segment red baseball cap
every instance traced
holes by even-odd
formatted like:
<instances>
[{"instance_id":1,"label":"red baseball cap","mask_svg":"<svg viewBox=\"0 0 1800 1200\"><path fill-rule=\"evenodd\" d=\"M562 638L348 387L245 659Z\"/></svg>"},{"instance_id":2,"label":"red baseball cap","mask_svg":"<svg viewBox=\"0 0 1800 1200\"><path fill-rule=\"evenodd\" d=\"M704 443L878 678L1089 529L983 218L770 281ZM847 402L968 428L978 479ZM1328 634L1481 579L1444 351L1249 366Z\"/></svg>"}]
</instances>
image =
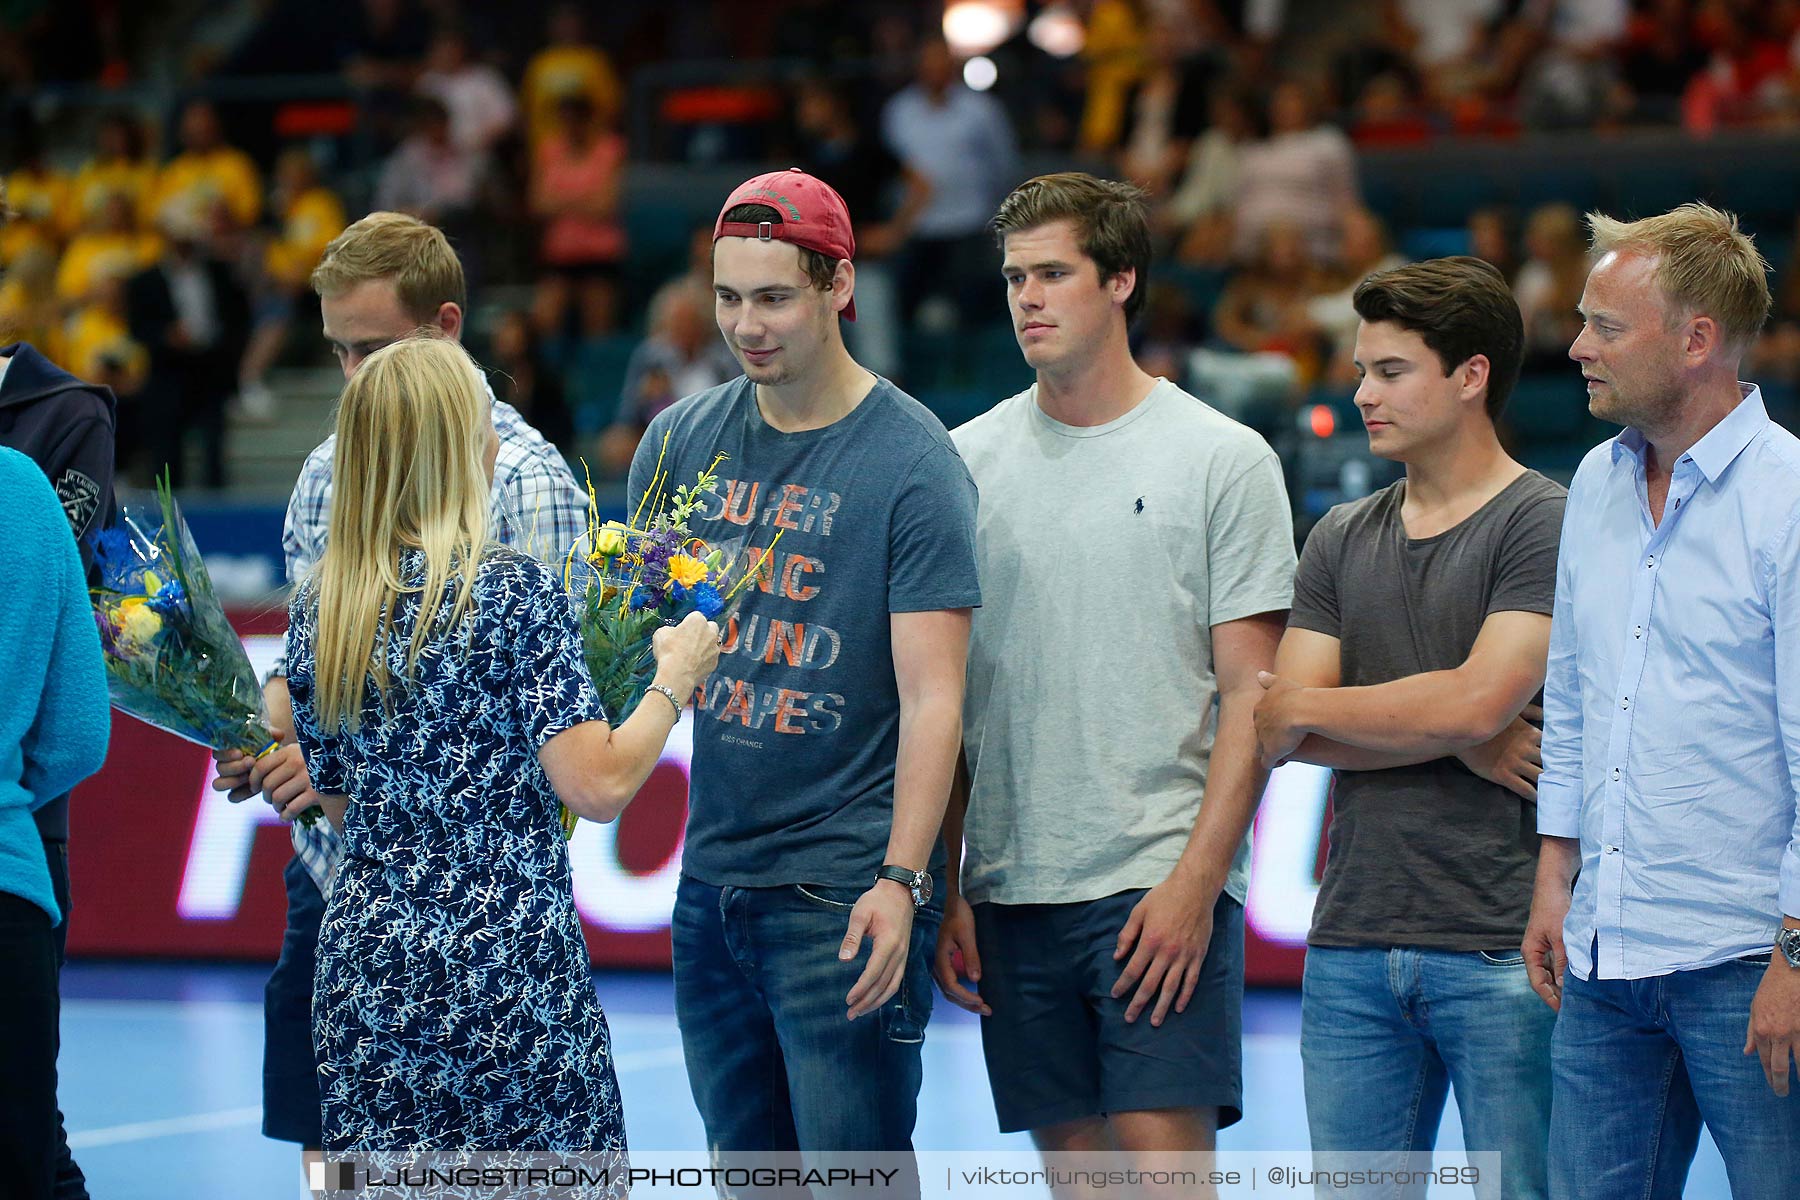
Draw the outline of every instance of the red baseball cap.
<instances>
[{"instance_id":1,"label":"red baseball cap","mask_svg":"<svg viewBox=\"0 0 1800 1200\"><path fill-rule=\"evenodd\" d=\"M759 175L738 186L725 201L715 225L713 241L729 236L785 241L837 259L854 259L855 245L850 216L843 198L825 182L796 167ZM751 203L767 205L783 214L780 222L726 222L724 217L733 207ZM854 297L842 314L850 321L856 320Z\"/></svg>"}]
</instances>

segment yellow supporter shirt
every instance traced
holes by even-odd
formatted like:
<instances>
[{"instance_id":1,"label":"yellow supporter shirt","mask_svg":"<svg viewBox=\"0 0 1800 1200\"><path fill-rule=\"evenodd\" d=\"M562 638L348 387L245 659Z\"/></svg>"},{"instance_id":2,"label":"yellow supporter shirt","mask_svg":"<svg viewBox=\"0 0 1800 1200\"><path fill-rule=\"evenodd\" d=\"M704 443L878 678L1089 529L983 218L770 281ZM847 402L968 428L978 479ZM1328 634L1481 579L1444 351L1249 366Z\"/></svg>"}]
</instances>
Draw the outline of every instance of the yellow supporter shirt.
<instances>
[{"instance_id":1,"label":"yellow supporter shirt","mask_svg":"<svg viewBox=\"0 0 1800 1200\"><path fill-rule=\"evenodd\" d=\"M6 179L8 205L16 215L16 219L52 230L59 230L69 199L69 178L61 172L43 172L22 168L12 172Z\"/></svg>"},{"instance_id":2,"label":"yellow supporter shirt","mask_svg":"<svg viewBox=\"0 0 1800 1200\"><path fill-rule=\"evenodd\" d=\"M42 245L54 250L62 241L62 214L67 210L70 183L65 175L55 171L44 173L22 168L6 175L6 200L15 216L0 233L0 268L14 262L31 247Z\"/></svg>"},{"instance_id":3,"label":"yellow supporter shirt","mask_svg":"<svg viewBox=\"0 0 1800 1200\"><path fill-rule=\"evenodd\" d=\"M121 372L126 380L134 382L142 377L147 361L144 349L131 339L127 324L117 313L92 305L80 309L65 322L60 349L60 363L71 373L82 380L102 380Z\"/></svg>"},{"instance_id":4,"label":"yellow supporter shirt","mask_svg":"<svg viewBox=\"0 0 1800 1200\"><path fill-rule=\"evenodd\" d=\"M246 153L231 147L221 147L206 153L185 152L170 160L160 171L153 193L152 212L158 222L176 208L185 208L187 217L204 225L212 203L222 201L240 227L254 226L261 214L262 188L256 167Z\"/></svg>"},{"instance_id":5,"label":"yellow supporter shirt","mask_svg":"<svg viewBox=\"0 0 1800 1200\"><path fill-rule=\"evenodd\" d=\"M601 116L616 116L620 110L621 90L617 76L606 55L595 47L575 45L550 47L533 56L526 71L521 90L531 143L535 145L557 128L557 106L561 97L573 92L586 95Z\"/></svg>"},{"instance_id":6,"label":"yellow supporter shirt","mask_svg":"<svg viewBox=\"0 0 1800 1200\"><path fill-rule=\"evenodd\" d=\"M48 297L34 296L23 280L9 276L0 280L0 339L8 342L21 341L30 343L53 361L61 361L60 334L54 316L55 302Z\"/></svg>"},{"instance_id":7,"label":"yellow supporter shirt","mask_svg":"<svg viewBox=\"0 0 1800 1200\"><path fill-rule=\"evenodd\" d=\"M66 229L71 234L99 218L109 197L116 192L128 195L140 224L149 225L154 222L149 202L157 177L156 166L148 161L135 162L120 160L103 163L96 160L84 165L73 179Z\"/></svg>"},{"instance_id":8,"label":"yellow supporter shirt","mask_svg":"<svg viewBox=\"0 0 1800 1200\"><path fill-rule=\"evenodd\" d=\"M280 235L267 249L266 267L271 277L284 284L303 284L319 260L326 245L346 227L343 204L328 188L317 186L301 194L287 206Z\"/></svg>"},{"instance_id":9,"label":"yellow supporter shirt","mask_svg":"<svg viewBox=\"0 0 1800 1200\"><path fill-rule=\"evenodd\" d=\"M81 302L101 278L124 278L154 263L161 254L162 242L156 235L138 233L92 232L78 235L66 249L57 268L55 291L60 299L71 302Z\"/></svg>"},{"instance_id":10,"label":"yellow supporter shirt","mask_svg":"<svg viewBox=\"0 0 1800 1200\"><path fill-rule=\"evenodd\" d=\"M13 220L0 229L0 270L4 270L19 262L34 248L41 248L54 257L57 251L57 241L51 229L26 220Z\"/></svg>"},{"instance_id":11,"label":"yellow supporter shirt","mask_svg":"<svg viewBox=\"0 0 1800 1200\"><path fill-rule=\"evenodd\" d=\"M1104 150L1116 144L1124 133L1127 119L1126 104L1130 88L1140 80L1145 69L1144 46L1145 33L1132 6L1120 0L1097 0L1089 18L1087 38L1082 54L1088 65L1087 100L1080 127L1080 148L1095 151Z\"/></svg>"}]
</instances>

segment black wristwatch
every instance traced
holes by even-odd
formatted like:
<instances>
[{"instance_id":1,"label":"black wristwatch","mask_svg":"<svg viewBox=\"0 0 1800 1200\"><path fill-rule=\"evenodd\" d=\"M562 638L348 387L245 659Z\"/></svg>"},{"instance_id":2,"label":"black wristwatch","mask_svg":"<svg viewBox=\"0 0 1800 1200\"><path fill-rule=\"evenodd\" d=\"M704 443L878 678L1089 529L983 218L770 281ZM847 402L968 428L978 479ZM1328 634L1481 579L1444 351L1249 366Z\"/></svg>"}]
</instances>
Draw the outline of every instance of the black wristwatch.
<instances>
[{"instance_id":1,"label":"black wristwatch","mask_svg":"<svg viewBox=\"0 0 1800 1200\"><path fill-rule=\"evenodd\" d=\"M883 866L877 871L876 881L887 880L898 882L908 887L915 908L923 907L932 897L932 880L928 871L922 870L916 871L900 866L888 864Z\"/></svg>"},{"instance_id":2,"label":"black wristwatch","mask_svg":"<svg viewBox=\"0 0 1800 1200\"><path fill-rule=\"evenodd\" d=\"M1800 929L1784 928L1778 933L1774 944L1775 948L1792 967L1800 970Z\"/></svg>"}]
</instances>

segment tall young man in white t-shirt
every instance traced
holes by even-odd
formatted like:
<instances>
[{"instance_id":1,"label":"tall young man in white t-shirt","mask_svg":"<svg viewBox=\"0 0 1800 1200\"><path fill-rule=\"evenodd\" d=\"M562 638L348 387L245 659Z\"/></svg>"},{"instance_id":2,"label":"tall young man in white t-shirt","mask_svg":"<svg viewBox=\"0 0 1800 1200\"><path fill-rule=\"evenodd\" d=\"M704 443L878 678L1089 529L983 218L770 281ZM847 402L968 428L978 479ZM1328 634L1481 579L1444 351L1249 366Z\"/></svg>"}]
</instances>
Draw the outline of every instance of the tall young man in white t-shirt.
<instances>
[{"instance_id":1,"label":"tall young man in white t-shirt","mask_svg":"<svg viewBox=\"0 0 1800 1200\"><path fill-rule=\"evenodd\" d=\"M1246 836L1263 785L1252 715L1290 603L1295 560L1290 512L1276 456L1259 436L1135 364L1126 327L1142 306L1151 250L1139 189L1075 173L1036 177L1009 195L996 215L1011 320L1038 382L952 434L980 490L976 543L986 605L974 615L964 727L965 761L946 821L950 890L934 971L948 999L983 1015L983 1041L1001 1129L1030 1130L1041 1151L1211 1150L1217 1129L1241 1116L1240 1048Z\"/></svg>"}]
</instances>

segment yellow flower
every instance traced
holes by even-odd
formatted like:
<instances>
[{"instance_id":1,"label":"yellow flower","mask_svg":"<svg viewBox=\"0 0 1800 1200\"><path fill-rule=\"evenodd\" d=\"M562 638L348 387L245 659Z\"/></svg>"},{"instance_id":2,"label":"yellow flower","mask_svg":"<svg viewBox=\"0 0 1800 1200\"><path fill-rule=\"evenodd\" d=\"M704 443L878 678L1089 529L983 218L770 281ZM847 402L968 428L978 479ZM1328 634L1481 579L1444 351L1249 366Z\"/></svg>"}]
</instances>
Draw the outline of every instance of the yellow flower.
<instances>
[{"instance_id":1,"label":"yellow flower","mask_svg":"<svg viewBox=\"0 0 1800 1200\"><path fill-rule=\"evenodd\" d=\"M146 644L154 639L162 627L161 618L147 606L141 603L132 603L128 601L120 605L117 614L117 622L123 637L126 641L139 645Z\"/></svg>"},{"instance_id":2,"label":"yellow flower","mask_svg":"<svg viewBox=\"0 0 1800 1200\"><path fill-rule=\"evenodd\" d=\"M594 556L603 559L611 559L623 554L627 547L625 536L619 528L609 525L595 536L593 546Z\"/></svg>"},{"instance_id":3,"label":"yellow flower","mask_svg":"<svg viewBox=\"0 0 1800 1200\"><path fill-rule=\"evenodd\" d=\"M671 555L667 565L668 574L671 580L685 587L692 587L705 580L708 575L708 568L699 560L685 554Z\"/></svg>"}]
</instances>

